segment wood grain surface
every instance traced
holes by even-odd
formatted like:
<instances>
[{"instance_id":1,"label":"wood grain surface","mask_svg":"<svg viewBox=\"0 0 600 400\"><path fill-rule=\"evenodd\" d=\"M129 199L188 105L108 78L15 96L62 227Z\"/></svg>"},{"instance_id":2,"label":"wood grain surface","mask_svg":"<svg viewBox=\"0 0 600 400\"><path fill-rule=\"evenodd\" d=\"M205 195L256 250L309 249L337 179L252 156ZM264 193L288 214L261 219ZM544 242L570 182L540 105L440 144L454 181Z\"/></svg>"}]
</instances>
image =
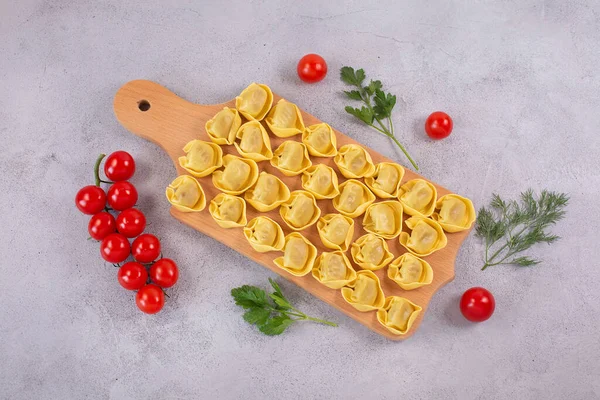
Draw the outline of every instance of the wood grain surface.
<instances>
[{"instance_id":1,"label":"wood grain surface","mask_svg":"<svg viewBox=\"0 0 600 400\"><path fill-rule=\"evenodd\" d=\"M376 320L376 312L358 312L342 298L340 290L329 289L314 279L310 273L303 277L296 277L277 267L273 262L275 258L281 256L280 252L257 253L243 237L242 228L224 229L218 226L209 214L207 206L201 213L183 213L171 207L171 215L201 232L212 237L301 287L372 330L392 340L406 339L417 331L432 297L440 287L453 280L455 259L460 246L470 231L447 233L448 246L423 259L430 263L434 272L433 282L429 285L410 291L405 291L387 277L387 267L375 272L379 278L386 296L394 295L405 297L422 307L422 311L407 334L400 336L393 335ZM178 157L184 155L183 148L185 144L194 139L210 141L204 127L206 122L225 106L235 108L234 100L218 105L201 105L188 102L157 83L144 80L136 80L127 83L118 90L114 100L114 111L119 122L132 133L158 144L165 150L173 161L179 174L187 174L177 163ZM292 190L302 189L300 176L286 177L267 161L258 162L259 168L277 176ZM266 215L279 223L287 235L293 231L280 219L278 208L267 213L260 213L248 204L247 211L248 221L259 215ZM331 251L322 245L315 224L301 232L321 251ZM207 197L207 204L220 192L213 186L210 175L199 179ZM341 174L331 158L311 157L313 164L322 163L331 166L338 174L340 184L346 180ZM397 239L386 240L391 252L397 257L406 252ZM317 200L323 215L336 212L330 200ZM285 140L301 140L301 135L284 139L269 134L273 151ZM351 143L358 143L335 129L338 147ZM362 216L355 218L354 240L366 233L362 227ZM371 154L374 163L385 161L395 162L359 143ZM305 126L323 122L302 110ZM417 178L424 178L405 167L406 172L402 182ZM439 197L451 192L433 181ZM239 155L233 146L222 146L224 154ZM274 104L279 100L280 96L274 95ZM357 272L361 268L353 264ZM348 249L348 259L352 259ZM169 204L165 198L165 207Z\"/></svg>"}]
</instances>

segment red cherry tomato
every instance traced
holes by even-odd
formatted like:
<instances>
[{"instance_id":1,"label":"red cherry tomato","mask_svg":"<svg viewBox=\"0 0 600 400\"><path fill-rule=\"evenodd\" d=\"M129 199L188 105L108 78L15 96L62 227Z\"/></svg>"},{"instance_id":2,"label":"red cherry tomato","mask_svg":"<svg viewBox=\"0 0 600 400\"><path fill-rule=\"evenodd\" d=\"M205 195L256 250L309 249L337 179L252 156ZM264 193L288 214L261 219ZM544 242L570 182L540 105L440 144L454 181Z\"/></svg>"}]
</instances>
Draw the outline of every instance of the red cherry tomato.
<instances>
[{"instance_id":1,"label":"red cherry tomato","mask_svg":"<svg viewBox=\"0 0 600 400\"><path fill-rule=\"evenodd\" d=\"M125 181L131 178L135 172L135 162L132 156L128 153L124 151L116 151L109 155L106 159L104 166L104 171L107 178L114 182Z\"/></svg>"},{"instance_id":2,"label":"red cherry tomato","mask_svg":"<svg viewBox=\"0 0 600 400\"><path fill-rule=\"evenodd\" d=\"M118 232L129 238L133 238L141 234L145 228L146 224L146 220L145 216L142 212L134 208L130 208L123 211L117 216L116 223L117 228Z\"/></svg>"},{"instance_id":3,"label":"red cherry tomato","mask_svg":"<svg viewBox=\"0 0 600 400\"><path fill-rule=\"evenodd\" d=\"M161 248L159 239L155 236L151 234L142 234L135 239L132 244L131 251L133 256L136 261L143 263L149 263L153 261L159 257Z\"/></svg>"},{"instance_id":4,"label":"red cherry tomato","mask_svg":"<svg viewBox=\"0 0 600 400\"><path fill-rule=\"evenodd\" d=\"M173 260L166 258L162 258L154 263L150 269L150 277L152 281L158 285L163 288L169 288L173 286L177 282L179 273L178 268L176 264Z\"/></svg>"},{"instance_id":5,"label":"red cherry tomato","mask_svg":"<svg viewBox=\"0 0 600 400\"><path fill-rule=\"evenodd\" d=\"M463 295L460 301L460 309L464 317L470 321L475 322L481 322L490 318L495 309L495 300L492 294L487 290L481 287L474 287L467 290Z\"/></svg>"},{"instance_id":6,"label":"red cherry tomato","mask_svg":"<svg viewBox=\"0 0 600 400\"><path fill-rule=\"evenodd\" d=\"M76 195L75 202L77 207L81 212L85 214L92 215L97 214L105 208L107 198L105 193L103 189L97 186L92 185L88 185L79 190Z\"/></svg>"},{"instance_id":7,"label":"red cherry tomato","mask_svg":"<svg viewBox=\"0 0 600 400\"><path fill-rule=\"evenodd\" d=\"M108 196L107 200L110 207L117 211L121 211L130 208L134 206L138 199L138 194L136 188L130 182L126 181L122 181L112 184L108 191L107 196Z\"/></svg>"},{"instance_id":8,"label":"red cherry tomato","mask_svg":"<svg viewBox=\"0 0 600 400\"><path fill-rule=\"evenodd\" d=\"M102 241L100 247L101 254L104 259L109 262L114 263L119 263L125 260L129 256L130 252L130 245L126 237L121 234L117 233L112 233L105 237Z\"/></svg>"},{"instance_id":9,"label":"red cherry tomato","mask_svg":"<svg viewBox=\"0 0 600 400\"><path fill-rule=\"evenodd\" d=\"M452 131L453 127L453 122L450 116L442 111L437 111L429 115L425 123L425 130L428 136L433 139L436 140L442 139L448 137Z\"/></svg>"},{"instance_id":10,"label":"red cherry tomato","mask_svg":"<svg viewBox=\"0 0 600 400\"><path fill-rule=\"evenodd\" d=\"M310 83L315 83L321 81L326 76L327 72L327 65L324 59L320 56L316 54L308 54L301 58L297 66L297 72L300 79L305 82Z\"/></svg>"},{"instance_id":11,"label":"red cherry tomato","mask_svg":"<svg viewBox=\"0 0 600 400\"><path fill-rule=\"evenodd\" d=\"M88 230L89 234L93 239L97 240L101 240L110 234L116 232L116 225L115 220L113 216L107 212L100 212L94 215L93 215L89 222L88 226Z\"/></svg>"},{"instance_id":12,"label":"red cherry tomato","mask_svg":"<svg viewBox=\"0 0 600 400\"><path fill-rule=\"evenodd\" d=\"M138 290L142 288L147 283L148 273L146 269L142 264L135 262L127 262L120 267L118 271L118 280L122 287L128 290Z\"/></svg>"},{"instance_id":13,"label":"red cherry tomato","mask_svg":"<svg viewBox=\"0 0 600 400\"><path fill-rule=\"evenodd\" d=\"M164 304L164 294L161 288L153 284L149 284L144 286L137 292L136 299L136 303L139 309L143 312L149 314L154 314L159 312L163 308Z\"/></svg>"}]
</instances>

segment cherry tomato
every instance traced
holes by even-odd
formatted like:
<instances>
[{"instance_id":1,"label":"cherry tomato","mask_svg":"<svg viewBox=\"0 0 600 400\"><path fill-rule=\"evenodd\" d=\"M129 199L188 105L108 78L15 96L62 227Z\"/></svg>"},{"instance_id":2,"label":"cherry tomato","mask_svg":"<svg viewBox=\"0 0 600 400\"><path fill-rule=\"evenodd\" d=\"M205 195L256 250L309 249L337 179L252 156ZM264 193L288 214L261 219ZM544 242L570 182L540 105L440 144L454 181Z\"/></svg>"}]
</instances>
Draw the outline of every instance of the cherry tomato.
<instances>
[{"instance_id":1,"label":"cherry tomato","mask_svg":"<svg viewBox=\"0 0 600 400\"><path fill-rule=\"evenodd\" d=\"M115 220L113 216L107 212L103 211L93 215L89 222L88 226L88 230L89 234L93 239L97 240L101 240L110 234L116 232L116 225Z\"/></svg>"},{"instance_id":2,"label":"cherry tomato","mask_svg":"<svg viewBox=\"0 0 600 400\"><path fill-rule=\"evenodd\" d=\"M145 216L142 212L134 208L130 208L123 211L117 216L116 223L117 228L118 232L129 238L133 238L141 234L145 228L146 224L146 220Z\"/></svg>"},{"instance_id":3,"label":"cherry tomato","mask_svg":"<svg viewBox=\"0 0 600 400\"><path fill-rule=\"evenodd\" d=\"M450 116L442 111L437 111L430 114L425 123L425 130L428 136L433 139L436 140L442 139L448 137L452 131L453 127L453 122Z\"/></svg>"},{"instance_id":4,"label":"cherry tomato","mask_svg":"<svg viewBox=\"0 0 600 400\"><path fill-rule=\"evenodd\" d=\"M327 65L324 59L320 56L316 54L308 54L301 58L297 66L297 72L300 79L305 82L310 83L315 83L321 81L326 76L327 72Z\"/></svg>"},{"instance_id":5,"label":"cherry tomato","mask_svg":"<svg viewBox=\"0 0 600 400\"><path fill-rule=\"evenodd\" d=\"M109 155L106 159L104 166L104 171L107 178L115 182L128 180L135 174L135 162L132 156L128 153L124 151L116 151Z\"/></svg>"},{"instance_id":6,"label":"cherry tomato","mask_svg":"<svg viewBox=\"0 0 600 400\"><path fill-rule=\"evenodd\" d=\"M100 247L101 254L104 259L109 262L114 263L119 263L125 260L129 256L130 252L130 245L127 239L124 235L117 233L112 233L105 237L102 241Z\"/></svg>"},{"instance_id":7,"label":"cherry tomato","mask_svg":"<svg viewBox=\"0 0 600 400\"><path fill-rule=\"evenodd\" d=\"M154 314L159 312L163 308L165 300L164 298L164 294L161 288L153 284L149 284L144 286L137 292L136 299L136 303L139 309L143 312L149 314Z\"/></svg>"},{"instance_id":8,"label":"cherry tomato","mask_svg":"<svg viewBox=\"0 0 600 400\"><path fill-rule=\"evenodd\" d=\"M122 181L112 184L108 190L107 197L108 204L115 210L120 211L130 208L134 206L138 199L138 194L136 188L130 182L126 181Z\"/></svg>"},{"instance_id":9,"label":"cherry tomato","mask_svg":"<svg viewBox=\"0 0 600 400\"><path fill-rule=\"evenodd\" d=\"M487 290L481 287L474 287L467 290L463 295L460 301L460 309L464 317L468 320L474 322L481 322L490 318L495 310L495 300L492 294Z\"/></svg>"},{"instance_id":10,"label":"cherry tomato","mask_svg":"<svg viewBox=\"0 0 600 400\"><path fill-rule=\"evenodd\" d=\"M176 264L173 260L166 258L162 258L154 263L150 269L150 277L152 281L158 285L163 288L169 288L173 286L177 282L179 273L178 268Z\"/></svg>"},{"instance_id":11,"label":"cherry tomato","mask_svg":"<svg viewBox=\"0 0 600 400\"><path fill-rule=\"evenodd\" d=\"M142 234L133 241L131 251L133 256L136 261L143 263L148 263L154 261L160 254L161 247L159 239L155 236L151 234Z\"/></svg>"},{"instance_id":12,"label":"cherry tomato","mask_svg":"<svg viewBox=\"0 0 600 400\"><path fill-rule=\"evenodd\" d=\"M79 190L76 195L75 202L77 207L81 212L85 214L92 215L97 214L105 208L107 198L105 193L103 189L97 186L92 185L88 185Z\"/></svg>"},{"instance_id":13,"label":"cherry tomato","mask_svg":"<svg viewBox=\"0 0 600 400\"><path fill-rule=\"evenodd\" d=\"M146 269L142 264L135 262L127 262L120 267L118 271L118 280L122 287L128 290L138 290L142 288L147 283L148 273Z\"/></svg>"}]
</instances>

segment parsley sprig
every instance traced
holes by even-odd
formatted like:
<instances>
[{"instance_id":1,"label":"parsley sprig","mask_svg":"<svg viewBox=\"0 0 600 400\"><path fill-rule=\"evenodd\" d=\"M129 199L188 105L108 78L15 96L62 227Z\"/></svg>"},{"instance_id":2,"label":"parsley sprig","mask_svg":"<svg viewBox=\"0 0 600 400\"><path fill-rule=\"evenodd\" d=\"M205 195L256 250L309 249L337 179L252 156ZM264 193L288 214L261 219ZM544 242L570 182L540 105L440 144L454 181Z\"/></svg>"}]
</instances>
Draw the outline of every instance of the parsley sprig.
<instances>
[{"instance_id":1,"label":"parsley sprig","mask_svg":"<svg viewBox=\"0 0 600 400\"><path fill-rule=\"evenodd\" d=\"M335 323L328 321L307 316L307 315L292 306L282 293L278 284L273 280L269 278L269 282L275 291L268 295L265 291L255 286L245 285L231 290L231 294L234 299L236 304L244 308L246 311L243 316L244 320L251 324L256 325L261 332L269 336L278 335L284 332L284 330L297 321L306 320L337 327Z\"/></svg>"},{"instance_id":2,"label":"parsley sprig","mask_svg":"<svg viewBox=\"0 0 600 400\"><path fill-rule=\"evenodd\" d=\"M354 116L377 131L387 136L394 141L406 156L416 170L420 169L405 148L397 139L394 134L394 127L391 117L391 113L396 103L396 96L384 92L381 81L377 80L371 80L368 85L364 86L363 83L366 77L363 69L359 69L355 71L352 67L345 66L341 68L340 76L342 81L349 85L355 86L357 89L349 91L343 91L349 99L361 101L366 104L360 108L345 106L345 111Z\"/></svg>"},{"instance_id":3,"label":"parsley sprig","mask_svg":"<svg viewBox=\"0 0 600 400\"><path fill-rule=\"evenodd\" d=\"M517 256L517 254L527 250L537 243L552 243L559 239L559 236L551 234L547 231L549 227L565 217L564 207L568 204L569 197L565 194L543 190L536 200L531 189L521 194L521 202L504 200L494 193L489 208L482 207L479 212L476 225L476 235L485 239L485 262L482 271L491 266L506 264L512 264L520 266L532 266L542 262L527 256ZM492 247L503 238L504 243L491 254Z\"/></svg>"}]
</instances>

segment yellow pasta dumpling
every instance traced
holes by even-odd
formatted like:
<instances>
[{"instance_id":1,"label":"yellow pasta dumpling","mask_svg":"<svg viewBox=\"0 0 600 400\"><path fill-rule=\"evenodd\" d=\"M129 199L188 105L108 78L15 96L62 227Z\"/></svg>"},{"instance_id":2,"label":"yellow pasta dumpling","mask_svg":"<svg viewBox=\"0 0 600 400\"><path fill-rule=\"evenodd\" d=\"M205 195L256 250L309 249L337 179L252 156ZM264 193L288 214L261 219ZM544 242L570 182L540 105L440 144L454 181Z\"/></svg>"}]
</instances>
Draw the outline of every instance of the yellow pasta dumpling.
<instances>
[{"instance_id":1,"label":"yellow pasta dumpling","mask_svg":"<svg viewBox=\"0 0 600 400\"><path fill-rule=\"evenodd\" d=\"M284 138L293 136L302 133L305 127L303 121L299 108L294 104L281 99L270 111L265 121L271 130L276 136Z\"/></svg>"},{"instance_id":2,"label":"yellow pasta dumpling","mask_svg":"<svg viewBox=\"0 0 600 400\"><path fill-rule=\"evenodd\" d=\"M399 201L403 204L405 213L412 216L421 216L425 217L429 216L433 213L436 202L437 195L437 191L434 185L422 179L413 179L401 186L399 192Z\"/></svg>"},{"instance_id":3,"label":"yellow pasta dumpling","mask_svg":"<svg viewBox=\"0 0 600 400\"><path fill-rule=\"evenodd\" d=\"M321 123L313 125L306 128L302 136L302 141L307 147L310 155L320 157L333 157L337 155L337 142L335 134L331 126L325 123Z\"/></svg>"},{"instance_id":4,"label":"yellow pasta dumpling","mask_svg":"<svg viewBox=\"0 0 600 400\"><path fill-rule=\"evenodd\" d=\"M224 169L215 171L212 176L212 182L215 187L223 192L234 195L240 194L246 191L257 181L258 175L258 167L255 161L249 159L241 158L228 154L223 157L223 161Z\"/></svg>"},{"instance_id":5,"label":"yellow pasta dumpling","mask_svg":"<svg viewBox=\"0 0 600 400\"><path fill-rule=\"evenodd\" d=\"M335 197L339 194L338 179L337 175L332 168L324 164L319 164L312 166L303 172L302 181L302 187L313 194L318 199L331 199Z\"/></svg>"},{"instance_id":6,"label":"yellow pasta dumpling","mask_svg":"<svg viewBox=\"0 0 600 400\"><path fill-rule=\"evenodd\" d=\"M365 178L366 185L378 196L382 198L397 198L402 179L405 172L404 168L398 164L389 162L382 162L377 164L373 175Z\"/></svg>"},{"instance_id":7,"label":"yellow pasta dumpling","mask_svg":"<svg viewBox=\"0 0 600 400\"><path fill-rule=\"evenodd\" d=\"M241 118L237 110L228 107L224 107L223 110L219 111L213 118L206 122L205 127L207 133L210 139L215 143L221 145L232 145L237 131L241 125Z\"/></svg>"},{"instance_id":8,"label":"yellow pasta dumpling","mask_svg":"<svg viewBox=\"0 0 600 400\"><path fill-rule=\"evenodd\" d=\"M273 220L264 216L252 218L243 230L244 235L252 247L257 251L262 253L272 251L282 250L285 243L285 238L282 228Z\"/></svg>"},{"instance_id":9,"label":"yellow pasta dumpling","mask_svg":"<svg viewBox=\"0 0 600 400\"><path fill-rule=\"evenodd\" d=\"M401 232L399 240L401 245L405 247L409 251L414 254L421 257L429 255L436 251L445 247L447 243L447 238L441 226L435 221L429 218L413 216L405 221L407 227L412 230L410 234L406 232Z\"/></svg>"},{"instance_id":10,"label":"yellow pasta dumpling","mask_svg":"<svg viewBox=\"0 0 600 400\"><path fill-rule=\"evenodd\" d=\"M243 116L249 120L255 120L260 121L265 117L271 108L273 101L273 95L271 90L267 85L252 83L245 89L242 92L236 99L236 108Z\"/></svg>"},{"instance_id":11,"label":"yellow pasta dumpling","mask_svg":"<svg viewBox=\"0 0 600 400\"><path fill-rule=\"evenodd\" d=\"M388 277L399 285L403 290L411 290L430 284L433 279L433 271L430 264L412 254L407 252L392 262L388 268Z\"/></svg>"},{"instance_id":12,"label":"yellow pasta dumpling","mask_svg":"<svg viewBox=\"0 0 600 400\"><path fill-rule=\"evenodd\" d=\"M248 203L261 212L267 212L276 208L290 198L290 191L286 185L277 176L264 172L261 172L255 185L249 190L245 192L244 197Z\"/></svg>"},{"instance_id":13,"label":"yellow pasta dumpling","mask_svg":"<svg viewBox=\"0 0 600 400\"><path fill-rule=\"evenodd\" d=\"M256 121L249 121L240 126L236 134L236 139L234 145L241 156L256 161L270 160L273 156L270 141L268 134L260 122Z\"/></svg>"},{"instance_id":14,"label":"yellow pasta dumpling","mask_svg":"<svg viewBox=\"0 0 600 400\"><path fill-rule=\"evenodd\" d=\"M402 230L402 217L403 209L402 204L397 201L391 200L370 204L366 210L363 220L363 226L366 231L380 236L386 239L391 239L397 237Z\"/></svg>"},{"instance_id":15,"label":"yellow pasta dumpling","mask_svg":"<svg viewBox=\"0 0 600 400\"><path fill-rule=\"evenodd\" d=\"M247 224L246 211L246 203L242 198L224 193L220 193L211 200L209 207L209 211L212 217L219 226L225 229L245 226Z\"/></svg>"},{"instance_id":16,"label":"yellow pasta dumpling","mask_svg":"<svg viewBox=\"0 0 600 400\"><path fill-rule=\"evenodd\" d=\"M388 246L385 240L373 234L369 233L358 238L351 246L351 252L354 262L362 268L369 270L378 270L384 267L391 262L394 256L389 250Z\"/></svg>"},{"instance_id":17,"label":"yellow pasta dumpling","mask_svg":"<svg viewBox=\"0 0 600 400\"><path fill-rule=\"evenodd\" d=\"M317 225L317 229L322 242L325 247L342 251L346 251L354 235L354 220L341 214L328 214L319 219Z\"/></svg>"},{"instance_id":18,"label":"yellow pasta dumpling","mask_svg":"<svg viewBox=\"0 0 600 400\"><path fill-rule=\"evenodd\" d=\"M181 175L172 181L166 189L166 196L169 202L178 210L184 212L196 212L201 211L205 208L206 200L203 189L198 181L194 177L187 175Z\"/></svg>"},{"instance_id":19,"label":"yellow pasta dumpling","mask_svg":"<svg viewBox=\"0 0 600 400\"><path fill-rule=\"evenodd\" d=\"M312 165L306 146L302 143L290 140L282 143L275 151L273 157L270 162L273 166L280 170L285 176L295 176L301 173L307 169Z\"/></svg>"},{"instance_id":20,"label":"yellow pasta dumpling","mask_svg":"<svg viewBox=\"0 0 600 400\"><path fill-rule=\"evenodd\" d=\"M333 289L339 289L356 279L357 273L352 267L349 260L343 252L339 251L332 252L323 252L317 259L312 270L312 276L324 285Z\"/></svg>"},{"instance_id":21,"label":"yellow pasta dumpling","mask_svg":"<svg viewBox=\"0 0 600 400\"><path fill-rule=\"evenodd\" d=\"M319 218L321 214L321 211L317 204L315 197L309 192L301 190L291 192L291 195L288 201L281 205L280 210L280 214L285 223L293 230L302 230L314 224Z\"/></svg>"},{"instance_id":22,"label":"yellow pasta dumpling","mask_svg":"<svg viewBox=\"0 0 600 400\"><path fill-rule=\"evenodd\" d=\"M350 179L339 185L340 194L333 199L333 205L336 210L345 215L351 218L357 217L364 213L368 206L374 202L376 198L374 194L362 183L358 180Z\"/></svg>"},{"instance_id":23,"label":"yellow pasta dumpling","mask_svg":"<svg viewBox=\"0 0 600 400\"><path fill-rule=\"evenodd\" d=\"M446 232L457 232L469 229L474 221L476 220L476 214L475 209L471 200L455 194L449 194L441 197L437 202L435 207L438 211L433 214L432 218L438 222Z\"/></svg>"},{"instance_id":24,"label":"yellow pasta dumpling","mask_svg":"<svg viewBox=\"0 0 600 400\"><path fill-rule=\"evenodd\" d=\"M383 326L395 335L403 335L407 333L423 308L413 303L409 300L405 298L396 296L391 296L386 298L383 307L377 311L377 319Z\"/></svg>"},{"instance_id":25,"label":"yellow pasta dumpling","mask_svg":"<svg viewBox=\"0 0 600 400\"><path fill-rule=\"evenodd\" d=\"M309 240L299 233L293 232L285 237L285 242L283 250L284 255L275 259L274 262L278 267L283 269L295 276L303 276L307 274L312 270L317 254L317 249Z\"/></svg>"},{"instance_id":26,"label":"yellow pasta dumpling","mask_svg":"<svg viewBox=\"0 0 600 400\"><path fill-rule=\"evenodd\" d=\"M349 178L359 178L371 176L374 172L375 168L370 155L364 148L356 144L348 144L341 147L334 159L335 163L344 177Z\"/></svg>"},{"instance_id":27,"label":"yellow pasta dumpling","mask_svg":"<svg viewBox=\"0 0 600 400\"><path fill-rule=\"evenodd\" d=\"M367 312L381 308L384 304L385 300L385 296L380 284L379 278L371 271L367 270L361 270L356 273L356 279L348 284L349 287L343 287L341 291L343 298L358 311Z\"/></svg>"},{"instance_id":28,"label":"yellow pasta dumpling","mask_svg":"<svg viewBox=\"0 0 600 400\"><path fill-rule=\"evenodd\" d=\"M214 143L197 140L189 141L182 150L187 154L178 158L179 165L192 175L196 177L203 177L209 175L216 169L222 166L223 153L221 147Z\"/></svg>"}]
</instances>

